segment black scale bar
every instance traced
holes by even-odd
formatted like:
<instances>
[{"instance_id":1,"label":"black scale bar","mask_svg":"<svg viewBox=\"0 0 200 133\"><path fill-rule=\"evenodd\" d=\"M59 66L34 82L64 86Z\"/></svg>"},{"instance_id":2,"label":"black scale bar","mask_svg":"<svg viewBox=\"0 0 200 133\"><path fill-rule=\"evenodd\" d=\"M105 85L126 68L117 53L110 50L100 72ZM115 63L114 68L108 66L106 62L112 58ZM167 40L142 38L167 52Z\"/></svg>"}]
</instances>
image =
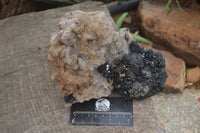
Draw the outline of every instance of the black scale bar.
<instances>
[{"instance_id":1,"label":"black scale bar","mask_svg":"<svg viewBox=\"0 0 200 133\"><path fill-rule=\"evenodd\" d=\"M74 125L96 125L119 126L133 126L133 116L132 101L124 101L122 98L118 97L111 97L109 98L105 98L110 101L110 110L108 111L96 111L95 108L95 102L98 100L94 99L83 103L79 103L73 104L71 108L71 112L70 123Z\"/></svg>"}]
</instances>

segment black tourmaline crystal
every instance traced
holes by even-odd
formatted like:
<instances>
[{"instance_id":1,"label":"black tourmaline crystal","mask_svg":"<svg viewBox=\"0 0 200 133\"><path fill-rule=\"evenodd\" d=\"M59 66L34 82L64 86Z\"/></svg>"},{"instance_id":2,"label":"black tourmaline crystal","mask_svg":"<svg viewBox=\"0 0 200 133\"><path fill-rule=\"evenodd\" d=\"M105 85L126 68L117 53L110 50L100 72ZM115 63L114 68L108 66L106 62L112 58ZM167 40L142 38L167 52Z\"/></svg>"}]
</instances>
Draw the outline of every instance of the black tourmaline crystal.
<instances>
[{"instance_id":1,"label":"black tourmaline crystal","mask_svg":"<svg viewBox=\"0 0 200 133\"><path fill-rule=\"evenodd\" d=\"M165 82L168 76L165 69L165 61L161 53L152 51L151 49L147 50L145 49L134 41L133 40L129 46L129 54L125 54L120 60L117 60L110 64L111 63L106 63L99 66L98 69L99 73L100 73L110 81L110 79L113 83L113 88L119 90L119 91L124 98L128 100L134 98L140 100L154 95L164 90L165 88Z\"/></svg>"}]
</instances>

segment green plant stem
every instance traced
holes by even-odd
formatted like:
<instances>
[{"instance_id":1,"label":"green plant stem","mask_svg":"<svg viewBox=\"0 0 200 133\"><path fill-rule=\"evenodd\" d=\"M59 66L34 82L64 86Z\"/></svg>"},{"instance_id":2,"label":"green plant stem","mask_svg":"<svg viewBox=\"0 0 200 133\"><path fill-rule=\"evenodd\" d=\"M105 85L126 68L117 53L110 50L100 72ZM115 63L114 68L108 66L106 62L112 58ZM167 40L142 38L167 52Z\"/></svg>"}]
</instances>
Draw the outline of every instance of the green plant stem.
<instances>
[{"instance_id":1,"label":"green plant stem","mask_svg":"<svg viewBox=\"0 0 200 133\"><path fill-rule=\"evenodd\" d=\"M168 0L168 1L164 9L165 12L169 12L171 10L171 6L170 6L172 2L172 0Z\"/></svg>"},{"instance_id":2,"label":"green plant stem","mask_svg":"<svg viewBox=\"0 0 200 133\"><path fill-rule=\"evenodd\" d=\"M179 8L179 9L183 10L182 9L178 0L176 0L176 2Z\"/></svg>"},{"instance_id":3,"label":"green plant stem","mask_svg":"<svg viewBox=\"0 0 200 133\"><path fill-rule=\"evenodd\" d=\"M125 14L124 12L116 22L116 25L118 29L120 29L122 24L124 20L128 14L128 12L125 12Z\"/></svg>"},{"instance_id":4,"label":"green plant stem","mask_svg":"<svg viewBox=\"0 0 200 133\"><path fill-rule=\"evenodd\" d=\"M142 42L150 45L153 46L153 43L150 41L138 35L133 34L131 33L133 39L139 42Z\"/></svg>"}]
</instances>

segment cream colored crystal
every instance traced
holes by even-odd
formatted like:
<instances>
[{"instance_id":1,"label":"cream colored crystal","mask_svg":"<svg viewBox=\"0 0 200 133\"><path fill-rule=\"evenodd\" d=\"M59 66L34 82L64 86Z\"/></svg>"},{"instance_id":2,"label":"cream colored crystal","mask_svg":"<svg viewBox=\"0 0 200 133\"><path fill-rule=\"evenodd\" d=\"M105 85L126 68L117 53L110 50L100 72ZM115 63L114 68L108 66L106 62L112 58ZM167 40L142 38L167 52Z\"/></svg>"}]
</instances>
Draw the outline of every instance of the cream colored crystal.
<instances>
[{"instance_id":1,"label":"cream colored crystal","mask_svg":"<svg viewBox=\"0 0 200 133\"><path fill-rule=\"evenodd\" d=\"M125 35L130 39L130 34L126 30L122 30L119 32L114 31L114 28L111 21L107 18L104 12L83 12L76 10L78 11L67 12L62 18L59 24L59 31L53 34L50 41L51 45L52 45L48 53L48 60L51 62L53 71L51 77L53 81L59 82L61 91L65 96L71 95L75 98L75 102L83 102L83 101L110 95L112 88L111 82L107 82L107 79L103 77L98 73L97 68L100 65L115 58L119 58L123 55L128 52L127 40L125 39Z\"/></svg>"}]
</instances>

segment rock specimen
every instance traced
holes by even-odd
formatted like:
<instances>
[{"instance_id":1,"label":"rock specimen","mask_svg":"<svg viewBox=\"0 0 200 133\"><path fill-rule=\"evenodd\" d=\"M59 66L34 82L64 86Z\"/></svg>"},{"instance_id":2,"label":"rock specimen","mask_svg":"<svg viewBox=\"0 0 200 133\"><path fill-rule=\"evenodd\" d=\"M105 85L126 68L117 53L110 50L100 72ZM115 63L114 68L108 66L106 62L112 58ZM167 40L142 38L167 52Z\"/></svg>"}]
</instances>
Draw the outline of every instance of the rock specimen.
<instances>
[{"instance_id":1,"label":"rock specimen","mask_svg":"<svg viewBox=\"0 0 200 133\"><path fill-rule=\"evenodd\" d=\"M52 45L49 50L48 59L52 64L53 71L51 77L53 81L59 82L61 91L64 95L68 96L65 100L71 103L80 102L94 98L98 98L110 95L113 88L118 89L122 95L128 99L134 98L141 99L154 95L164 89L167 75L165 71L165 62L161 54L150 50L146 50L131 39L131 35L126 29L122 29L119 31L115 31L111 21L107 18L103 12L90 12L75 11L71 12L67 12L61 20L59 24L59 31L52 36L50 41Z\"/></svg>"},{"instance_id":2,"label":"rock specimen","mask_svg":"<svg viewBox=\"0 0 200 133\"><path fill-rule=\"evenodd\" d=\"M178 57L183 59L187 65L192 66L200 66L200 16L199 11L200 5L196 4L195 0L191 1L194 3L187 8L183 8L184 12L178 8L173 8L171 12L167 13L163 12L164 8L166 5L166 1L160 0L154 0L153 2L149 2L149 0L146 0L139 6L138 11L141 21L141 31L144 36L154 42L155 46L160 49L163 49L169 51ZM173 5L171 6L176 6L176 3ZM185 2L188 3L189 1Z\"/></svg>"},{"instance_id":3,"label":"rock specimen","mask_svg":"<svg viewBox=\"0 0 200 133\"><path fill-rule=\"evenodd\" d=\"M52 62L53 71L51 76L52 80L60 83L60 87L61 91L64 95L71 95L75 98L74 101L82 102L89 99L94 98L98 98L110 95L112 88L110 83L98 73L95 69L101 64L105 63L105 58L104 56L107 50L108 45L110 45L113 39L114 29L111 22L106 18L105 13L101 12L89 12L75 11L73 12L67 12L61 20L59 24L59 31L52 36L50 41L52 45L50 49L49 48L48 60Z\"/></svg>"},{"instance_id":4,"label":"rock specimen","mask_svg":"<svg viewBox=\"0 0 200 133\"><path fill-rule=\"evenodd\" d=\"M191 69L187 71L187 81L190 82L194 83L200 81L200 69L197 65L197 67Z\"/></svg>"},{"instance_id":5,"label":"rock specimen","mask_svg":"<svg viewBox=\"0 0 200 133\"><path fill-rule=\"evenodd\" d=\"M167 78L167 74L165 70L165 61L163 58L162 54L158 52L154 52L151 50L146 50L141 46L134 41L133 40L129 46L130 53L124 55L120 60L115 60L112 64L106 63L98 67L98 71L104 75L108 80L112 80L113 82L113 87L114 89L118 89L121 94L126 98L124 99L130 99L134 98L140 100L145 98L156 94L164 90L165 88L165 82Z\"/></svg>"},{"instance_id":6,"label":"rock specimen","mask_svg":"<svg viewBox=\"0 0 200 133\"><path fill-rule=\"evenodd\" d=\"M172 93L183 92L183 91L185 87L185 77L186 73L185 68L185 63L182 59L175 56L169 52L162 50L160 50L153 48L149 45L141 44L144 48L148 49L152 49L154 51L162 53L163 56L165 60L166 70L168 77L166 83L165 82L166 86L165 92Z\"/></svg>"}]
</instances>

